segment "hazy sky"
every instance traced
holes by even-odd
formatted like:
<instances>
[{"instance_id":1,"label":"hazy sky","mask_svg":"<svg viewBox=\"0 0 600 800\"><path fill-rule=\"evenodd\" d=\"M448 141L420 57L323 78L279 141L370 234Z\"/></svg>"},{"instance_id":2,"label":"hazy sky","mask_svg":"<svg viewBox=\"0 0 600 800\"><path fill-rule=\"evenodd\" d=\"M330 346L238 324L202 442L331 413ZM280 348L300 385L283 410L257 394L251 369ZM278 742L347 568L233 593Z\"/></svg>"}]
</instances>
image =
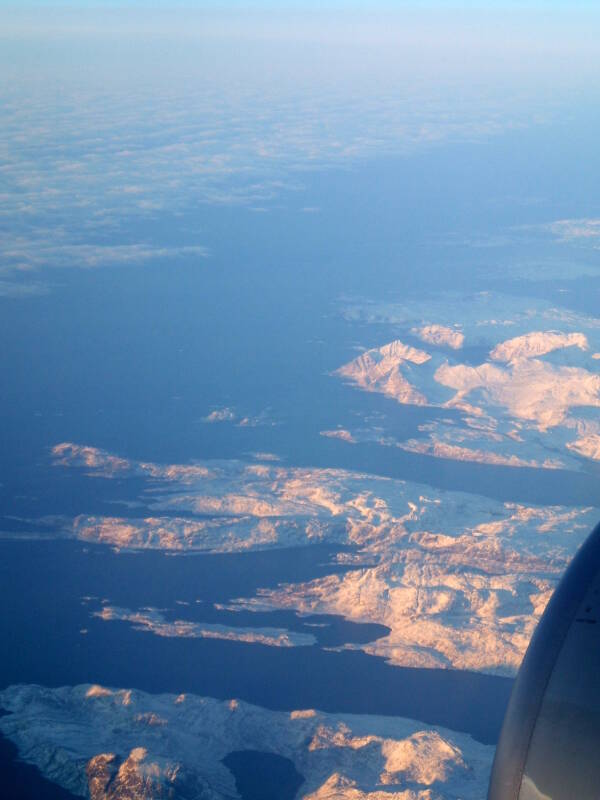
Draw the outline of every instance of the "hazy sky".
<instances>
[{"instance_id":1,"label":"hazy sky","mask_svg":"<svg viewBox=\"0 0 600 800\"><path fill-rule=\"evenodd\" d=\"M191 8L215 9L232 8L265 8L281 10L282 8L297 8L301 9L360 8L371 10L375 7L390 9L411 8L437 8L466 9L481 8L489 10L496 10L500 8L534 8L541 9L556 8L568 11L578 8L597 8L596 0L501 0L497 2L493 0L378 0L374 3L370 0L292 0L284 4L269 0L227 0L223 3L212 0L148 0L80 0L76 3L60 2L53 0L29 0L25 3L17 4L8 0L1 0L0 6L17 8L42 6L53 7L91 8L116 7L165 8L176 6Z\"/></svg>"}]
</instances>

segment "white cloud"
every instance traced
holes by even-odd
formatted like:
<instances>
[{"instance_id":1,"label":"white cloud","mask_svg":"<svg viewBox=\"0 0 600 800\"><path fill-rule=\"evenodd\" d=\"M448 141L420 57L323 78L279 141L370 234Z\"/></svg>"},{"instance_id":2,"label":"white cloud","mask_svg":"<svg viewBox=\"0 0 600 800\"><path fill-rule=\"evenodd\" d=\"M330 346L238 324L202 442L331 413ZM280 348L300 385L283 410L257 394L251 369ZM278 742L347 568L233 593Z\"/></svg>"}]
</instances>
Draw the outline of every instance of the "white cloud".
<instances>
[{"instance_id":1,"label":"white cloud","mask_svg":"<svg viewBox=\"0 0 600 800\"><path fill-rule=\"evenodd\" d=\"M484 139L532 122L529 102L507 102L506 91L495 94L472 85L466 94L461 55L454 63L453 79L445 62L442 84L438 72L440 45L450 46L446 31L432 43L429 21L416 26L427 46L415 50L412 36L409 49L397 46L398 36L406 41L406 25L399 25L391 38L389 30L369 21L370 34L364 38L365 24L350 27L340 41L338 19L324 39L338 39L335 50L315 48L308 63L294 23L289 50L262 33L249 36L245 29L232 37L230 20L211 33L205 19L171 40L172 20L165 20L160 32L169 69L159 69L147 55L146 18L138 20L125 57L105 58L88 22L82 23L86 46L80 47L79 26L68 21L62 47L67 54L75 42L80 70L64 69L70 59L54 59L55 47L38 49L40 64L33 75L25 46L2 63L6 77L3 99L10 121L1 141L2 179L0 210L4 229L14 231L4 246L3 269L44 269L49 266L95 266L114 263L141 263L150 259L203 256L202 245L172 247L164 242L130 242L130 232L166 213L175 217L207 203L270 209L285 191L302 189L304 170L354 163L364 157L406 154L444 142ZM225 52L238 54L239 36L251 43L244 59L223 57ZM423 63L418 86L405 78L415 61ZM321 17L308 39L324 41ZM39 33L45 40L57 24L53 16ZM61 103L50 103L51 92L60 84ZM306 213L314 213L318 207L305 201L299 207ZM279 64L277 80L273 81L269 63ZM277 37L291 32L279 24ZM519 96L523 94L522 74L518 74ZM26 29L40 25L36 18Z\"/></svg>"},{"instance_id":2,"label":"white cloud","mask_svg":"<svg viewBox=\"0 0 600 800\"><path fill-rule=\"evenodd\" d=\"M82 268L89 269L109 266L142 264L150 261L183 258L205 258L209 251L203 246L160 246L141 243L122 245L81 244L70 241L64 236L54 233L44 238L36 236L26 238L4 239L0 248L0 254L3 264L1 270L5 275L20 271L41 271L47 268Z\"/></svg>"},{"instance_id":3,"label":"white cloud","mask_svg":"<svg viewBox=\"0 0 600 800\"><path fill-rule=\"evenodd\" d=\"M24 298L48 294L50 288L39 282L22 282L18 281L0 280L0 297L19 298Z\"/></svg>"},{"instance_id":4,"label":"white cloud","mask_svg":"<svg viewBox=\"0 0 600 800\"><path fill-rule=\"evenodd\" d=\"M594 218L580 218L576 219L565 219L556 221L542 226L542 229L547 231L553 234L563 241L578 241L587 242L597 247L597 245L594 240L600 238L600 219Z\"/></svg>"}]
</instances>

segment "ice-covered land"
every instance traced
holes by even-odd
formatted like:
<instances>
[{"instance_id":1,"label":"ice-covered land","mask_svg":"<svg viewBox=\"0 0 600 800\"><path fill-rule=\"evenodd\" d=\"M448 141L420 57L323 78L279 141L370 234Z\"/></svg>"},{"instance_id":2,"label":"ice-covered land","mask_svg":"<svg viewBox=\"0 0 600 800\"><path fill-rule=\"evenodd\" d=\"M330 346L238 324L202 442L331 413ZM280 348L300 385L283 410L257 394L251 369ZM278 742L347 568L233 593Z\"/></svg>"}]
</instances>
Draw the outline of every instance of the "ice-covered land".
<instances>
[{"instance_id":1,"label":"ice-covered land","mask_svg":"<svg viewBox=\"0 0 600 800\"><path fill-rule=\"evenodd\" d=\"M64 523L64 535L121 548L157 548L179 551L228 551L309 545L319 542L353 546L353 552L342 555L351 569L302 584L289 584L229 603L231 609L260 610L288 609L304 613L335 613L357 622L376 622L390 627L389 635L362 647L369 652L406 666L447 667L511 674L516 671L534 627L562 570L598 517L593 508L543 507L501 502L472 494L436 490L425 485L342 470L295 468L269 462L216 461L184 465L162 465L124 459L93 448L64 443L53 450L58 464L84 467L90 474L108 477L147 476L151 481L139 499L150 506L151 515L137 518L80 517ZM119 610L130 622L155 633L177 635L177 626L166 628L144 610ZM280 645L284 634L254 630L246 633ZM180 635L200 633L181 619ZM284 635L285 644L303 644L292 633Z\"/></svg>"},{"instance_id":2,"label":"ice-covered land","mask_svg":"<svg viewBox=\"0 0 600 800\"><path fill-rule=\"evenodd\" d=\"M178 620L168 621L158 609L149 608L133 611L105 604L100 611L92 612L92 615L106 621L119 620L129 622L135 629L148 632L165 637L175 637L217 639L249 643L255 643L278 647L309 646L316 643L316 638L310 634L288 631L284 629L260 627L254 628L225 626L227 625L194 622L187 620Z\"/></svg>"},{"instance_id":3,"label":"ice-covered land","mask_svg":"<svg viewBox=\"0 0 600 800\"><path fill-rule=\"evenodd\" d=\"M381 393L401 403L439 408L439 417L421 425L422 436L400 441L379 432L370 436L409 451L450 459L513 466L579 469L600 458L600 376L597 364L600 347L600 321L527 297L505 296L487 293L442 295L422 303L348 303L343 312L349 320L387 326L394 339L369 350L337 369L337 376L366 391ZM349 430L352 439L360 435Z\"/></svg>"},{"instance_id":4,"label":"ice-covered land","mask_svg":"<svg viewBox=\"0 0 600 800\"><path fill-rule=\"evenodd\" d=\"M91 685L52 689L26 684L0 691L0 705L12 713L0 718L0 731L17 745L22 759L37 766L46 777L77 795L98 800L129 797L139 800L167 797L173 800L223 800L238 797L233 775L222 762L229 752L253 749L289 758L304 780L297 797L312 800L479 800L484 795L494 750L466 735L400 718L327 714L311 710L273 712L235 700L222 701L191 695L150 695L137 690L117 690Z\"/></svg>"}]
</instances>

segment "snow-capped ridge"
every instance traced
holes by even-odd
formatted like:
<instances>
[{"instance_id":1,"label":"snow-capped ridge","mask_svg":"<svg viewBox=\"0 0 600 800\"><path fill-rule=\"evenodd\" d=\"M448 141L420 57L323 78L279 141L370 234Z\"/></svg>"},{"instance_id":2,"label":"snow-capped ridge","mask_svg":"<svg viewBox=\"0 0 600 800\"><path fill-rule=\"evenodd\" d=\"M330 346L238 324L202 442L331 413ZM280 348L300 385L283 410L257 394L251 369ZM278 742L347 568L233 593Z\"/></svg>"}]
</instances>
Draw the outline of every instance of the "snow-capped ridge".
<instances>
[{"instance_id":1,"label":"snow-capped ridge","mask_svg":"<svg viewBox=\"0 0 600 800\"><path fill-rule=\"evenodd\" d=\"M21 758L36 765L48 778L73 792L97 800L119 800L130 797L139 800L226 800L236 796L233 776L222 762L231 751L252 749L277 754L291 760L304 779L298 798L336 797L340 800L376 797L385 786L387 799L426 796L434 800L479 800L486 784L494 748L477 743L470 736L400 718L327 714L319 711L275 712L239 701L222 701L191 695L150 695L138 690L106 689L90 693L90 685L52 689L22 684L0 692L0 704L12 713L0 719L0 731L17 745ZM149 719L161 719L162 725L148 724Z\"/></svg>"}]
</instances>

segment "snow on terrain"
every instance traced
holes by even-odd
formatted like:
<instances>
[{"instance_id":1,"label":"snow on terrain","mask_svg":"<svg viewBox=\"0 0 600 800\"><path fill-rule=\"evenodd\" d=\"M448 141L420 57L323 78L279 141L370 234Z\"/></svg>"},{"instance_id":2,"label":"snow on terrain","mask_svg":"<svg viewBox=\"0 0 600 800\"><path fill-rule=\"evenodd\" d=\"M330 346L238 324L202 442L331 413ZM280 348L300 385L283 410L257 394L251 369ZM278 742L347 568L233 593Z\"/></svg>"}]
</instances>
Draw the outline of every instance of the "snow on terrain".
<instances>
[{"instance_id":1,"label":"snow on terrain","mask_svg":"<svg viewBox=\"0 0 600 800\"><path fill-rule=\"evenodd\" d=\"M506 503L467 493L439 491L425 485L342 470L295 468L269 462L216 461L186 466L127 461L92 448L65 443L54 449L59 464L85 467L92 475L123 477L146 475L150 484L139 497L151 506L152 516L129 519L112 517L79 517L64 526L64 535L123 548L157 548L180 551L228 551L309 545L318 542L353 546L356 552L339 554L349 568L303 584L285 585L228 603L230 610L274 610L283 608L306 613L334 613L354 621L381 623L391 628L389 635L361 647L398 665L470 669L511 675L516 671L534 627L562 570L596 521L598 513L592 508L540 507ZM164 630L156 619L147 619L148 610L129 610L130 622L157 634ZM285 634L287 644L300 644L294 633L263 634L276 642ZM181 636L192 630L182 618ZM247 636L259 635L253 628Z\"/></svg>"},{"instance_id":2,"label":"snow on terrain","mask_svg":"<svg viewBox=\"0 0 600 800\"><path fill-rule=\"evenodd\" d=\"M410 331L424 342L439 346L446 346L455 349L460 349L464 343L464 334L458 329L459 325L453 328L437 324L430 324L414 328Z\"/></svg>"},{"instance_id":3,"label":"snow on terrain","mask_svg":"<svg viewBox=\"0 0 600 800\"><path fill-rule=\"evenodd\" d=\"M404 370L408 364L408 372L411 364L420 365L429 361L430 357L428 353L406 345L399 341L394 341L379 348L368 351L341 368L336 373L342 377L349 379L360 387L368 391L377 391L392 397L402 403L416 405L425 405L427 401L425 396L415 389L406 376Z\"/></svg>"},{"instance_id":4,"label":"snow on terrain","mask_svg":"<svg viewBox=\"0 0 600 800\"><path fill-rule=\"evenodd\" d=\"M472 296L444 295L424 303L403 304L358 302L347 306L344 313L349 320L388 325L395 337L417 335L429 344L428 352L420 351L419 359L406 356L415 349L398 339L371 349L339 368L335 374L361 389L382 394L404 404L427 406L440 409L440 419L427 423L426 436L395 442L379 430L375 433L348 431L354 439L375 438L409 451L451 459L503 465L579 469L600 458L600 378L595 351L600 348L600 320L555 307L537 300L480 293ZM423 331L440 330L455 332L460 326L461 341L454 354L448 351L449 338L423 335ZM449 409L460 417L449 422L442 417Z\"/></svg>"},{"instance_id":5,"label":"snow on terrain","mask_svg":"<svg viewBox=\"0 0 600 800\"><path fill-rule=\"evenodd\" d=\"M564 334L551 331L547 332L533 332L505 341L498 345L491 351L490 355L493 360L510 362L522 358L531 358L538 357L558 349L576 346L585 351L589 349L588 341L585 335L581 333L574 333Z\"/></svg>"},{"instance_id":6,"label":"snow on terrain","mask_svg":"<svg viewBox=\"0 0 600 800\"><path fill-rule=\"evenodd\" d=\"M208 638L259 644L279 647L310 646L316 643L316 638L310 634L293 632L277 628L263 628L235 627L218 624L201 623L184 620L167 621L158 609L148 608L136 611L105 605L101 611L92 612L92 615L106 621L119 620L131 623L135 629L150 632L163 637Z\"/></svg>"},{"instance_id":7,"label":"snow on terrain","mask_svg":"<svg viewBox=\"0 0 600 800\"><path fill-rule=\"evenodd\" d=\"M311 710L273 712L236 700L222 701L191 695L152 695L136 690L117 690L88 685L51 689L34 685L20 685L0 691L0 706L12 713L0 718L0 731L17 745L21 759L36 765L47 778L78 795L96 800L120 797L220 800L238 797L232 774L221 761L232 751L253 749L277 754L291 760L304 780L297 797L313 800L328 798L378 800L480 800L484 795L495 748L475 742L470 736L400 718L327 714Z\"/></svg>"}]
</instances>

